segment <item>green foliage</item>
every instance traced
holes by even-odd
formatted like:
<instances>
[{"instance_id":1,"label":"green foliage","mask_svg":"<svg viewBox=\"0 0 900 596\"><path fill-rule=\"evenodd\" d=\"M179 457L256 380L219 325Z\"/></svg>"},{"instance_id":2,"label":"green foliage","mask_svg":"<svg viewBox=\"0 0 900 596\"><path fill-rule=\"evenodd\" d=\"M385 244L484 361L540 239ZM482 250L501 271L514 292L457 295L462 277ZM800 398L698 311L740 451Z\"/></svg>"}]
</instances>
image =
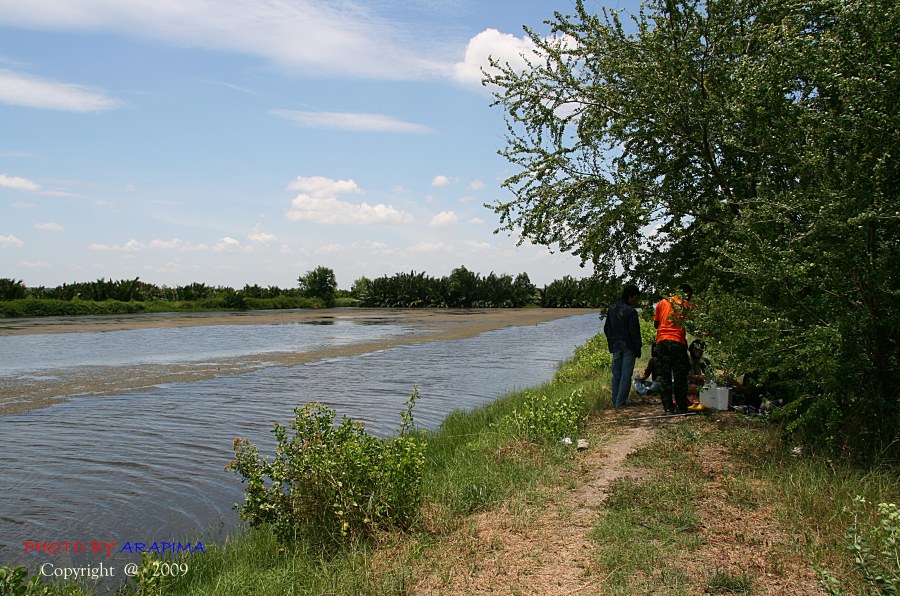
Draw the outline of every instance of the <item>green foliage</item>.
<instances>
[{"instance_id":1,"label":"green foliage","mask_svg":"<svg viewBox=\"0 0 900 596\"><path fill-rule=\"evenodd\" d=\"M537 443L558 441L566 437L574 440L581 430L586 412L583 393L577 389L566 396L552 397L546 393L526 392L524 403L499 421L498 428L510 433L514 438Z\"/></svg>"},{"instance_id":2,"label":"green foliage","mask_svg":"<svg viewBox=\"0 0 900 596\"><path fill-rule=\"evenodd\" d=\"M9 300L24 299L27 294L27 288L23 281L9 278L0 278L0 300Z\"/></svg>"},{"instance_id":3,"label":"green foliage","mask_svg":"<svg viewBox=\"0 0 900 596\"><path fill-rule=\"evenodd\" d=\"M648 320L648 319L641 317L639 319L641 340L643 347L647 348L647 353L649 354L651 346L655 343L656 339L657 331L653 324L652 318Z\"/></svg>"},{"instance_id":4,"label":"green foliage","mask_svg":"<svg viewBox=\"0 0 900 596\"><path fill-rule=\"evenodd\" d=\"M100 302L75 300L37 299L24 299L0 302L0 317L14 318L19 317L66 316L121 314L129 314L147 312L146 304L139 302L123 302L112 300L108 300Z\"/></svg>"},{"instance_id":5,"label":"green foliage","mask_svg":"<svg viewBox=\"0 0 900 596\"><path fill-rule=\"evenodd\" d=\"M317 298L323 301L326 307L330 307L334 306L335 299L337 288L336 278L333 270L327 267L321 266L307 272L298 278L299 288L304 297L311 298Z\"/></svg>"},{"instance_id":6,"label":"green foliage","mask_svg":"<svg viewBox=\"0 0 900 596\"><path fill-rule=\"evenodd\" d=\"M609 351L605 335L601 332L591 338L584 344L575 348L573 357L561 364L555 376L556 381L567 383L573 383L588 380L596 376L599 372L610 369L612 357Z\"/></svg>"},{"instance_id":7,"label":"green foliage","mask_svg":"<svg viewBox=\"0 0 900 596\"><path fill-rule=\"evenodd\" d=\"M421 482L426 442L423 435L415 431L412 410L419 397L417 386L406 403L397 437L384 440L375 438L365 432L362 425L344 417L340 424L335 424L335 412L320 404L308 404L302 408L295 408L295 417L289 428L276 424L273 430L277 443L275 459L261 458L255 445L244 439L234 439L235 458L227 467L247 482L245 503L239 506L240 516L251 525L270 524L283 542L290 542L299 536L309 538L327 547L370 537L381 529L408 529L416 518L421 497Z\"/></svg>"},{"instance_id":8,"label":"green foliage","mask_svg":"<svg viewBox=\"0 0 900 596\"><path fill-rule=\"evenodd\" d=\"M160 561L154 557L152 553L141 553L141 562L133 578L139 586L141 594L161 594L164 586L168 577L162 574L159 565Z\"/></svg>"},{"instance_id":9,"label":"green foliage","mask_svg":"<svg viewBox=\"0 0 900 596\"><path fill-rule=\"evenodd\" d=\"M45 596L52 593L49 587L43 584L39 576L35 575L29 578L28 569L24 566L20 566L12 568L3 565L0 569L0 595L7 596Z\"/></svg>"},{"instance_id":10,"label":"green foliage","mask_svg":"<svg viewBox=\"0 0 900 596\"><path fill-rule=\"evenodd\" d=\"M589 4L578 0L570 14L556 13L548 32L527 31L537 51L525 69L497 63L486 78L506 116L509 133L503 154L517 170L504 184L516 197L492 206L501 217L501 228L528 240L572 252L601 270L631 272L641 286L662 289L687 278L709 304L696 330L716 342L727 368L737 374L753 371L782 385L782 396L833 405L844 422L831 437L831 446L861 457L896 456L900 450L900 215L896 208L900 186L900 150L897 57L900 53L900 6L893 0L827 0L763 2L649 0L627 27L614 11L591 12ZM826 408L798 408L808 422ZM654 224L655 234L646 238L646 223Z\"/></svg>"},{"instance_id":11,"label":"green foliage","mask_svg":"<svg viewBox=\"0 0 900 596\"><path fill-rule=\"evenodd\" d=\"M856 496L849 510L853 516L853 522L848 529L845 538L848 551L852 554L855 568L866 586L866 593L874 595L893 595L900 594L900 510L895 503L879 503L876 507L878 523L875 527L865 527L861 521L861 514L872 506L863 498ZM822 587L832 594L845 594L842 582L825 569L819 569Z\"/></svg>"},{"instance_id":12,"label":"green foliage","mask_svg":"<svg viewBox=\"0 0 900 596\"><path fill-rule=\"evenodd\" d=\"M492 272L485 277L462 266L453 270L449 276L438 278L427 275L423 272L398 273L390 277L384 276L371 280L361 278L355 282L353 291L365 306L384 307L400 307L505 308L509 307L518 308L526 306L533 302L536 289L525 272L514 277L507 274L498 275Z\"/></svg>"}]
</instances>

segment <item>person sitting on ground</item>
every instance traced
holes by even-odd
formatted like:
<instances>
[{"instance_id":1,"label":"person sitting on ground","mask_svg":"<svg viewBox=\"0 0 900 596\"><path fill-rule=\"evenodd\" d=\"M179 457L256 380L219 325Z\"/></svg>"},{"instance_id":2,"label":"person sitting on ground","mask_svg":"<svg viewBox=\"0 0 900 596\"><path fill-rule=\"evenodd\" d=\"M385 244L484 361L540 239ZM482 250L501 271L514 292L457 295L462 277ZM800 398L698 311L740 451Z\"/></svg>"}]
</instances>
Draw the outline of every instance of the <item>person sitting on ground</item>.
<instances>
[{"instance_id":1,"label":"person sitting on ground","mask_svg":"<svg viewBox=\"0 0 900 596\"><path fill-rule=\"evenodd\" d=\"M688 400L692 403L699 403L699 393L706 380L706 372L709 362L703 355L705 348L705 342L699 339L694 339L690 345L688 351L690 363L690 368L688 376Z\"/></svg>"},{"instance_id":2,"label":"person sitting on ground","mask_svg":"<svg viewBox=\"0 0 900 596\"><path fill-rule=\"evenodd\" d=\"M657 352L656 346L654 343L651 349L651 356L644 371L635 375L635 379L634 386L636 391L641 395L652 395L660 390L661 384L658 377Z\"/></svg>"},{"instance_id":3,"label":"person sitting on ground","mask_svg":"<svg viewBox=\"0 0 900 596\"><path fill-rule=\"evenodd\" d=\"M731 388L732 405L746 405L754 408L759 409L761 405L763 392L763 388L759 381L759 375L757 371L752 371L744 375L742 381L739 383L734 379L730 377L726 379L726 382Z\"/></svg>"}]
</instances>

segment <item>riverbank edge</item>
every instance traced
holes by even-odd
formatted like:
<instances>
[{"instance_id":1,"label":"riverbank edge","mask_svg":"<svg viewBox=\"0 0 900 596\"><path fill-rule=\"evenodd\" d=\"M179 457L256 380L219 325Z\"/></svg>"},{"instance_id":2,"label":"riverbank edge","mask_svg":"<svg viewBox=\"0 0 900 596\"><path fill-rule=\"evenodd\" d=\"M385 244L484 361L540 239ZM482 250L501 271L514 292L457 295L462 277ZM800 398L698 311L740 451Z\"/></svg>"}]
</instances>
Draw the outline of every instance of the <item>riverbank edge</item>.
<instances>
[{"instance_id":1,"label":"riverbank edge","mask_svg":"<svg viewBox=\"0 0 900 596\"><path fill-rule=\"evenodd\" d=\"M895 468L857 469L838 461L807 457L782 442L779 428L729 412L673 420L633 422L629 419L657 414L658 405L647 403L617 411L608 409L609 371L602 368L583 378L550 383L508 395L473 411L454 413L431 440L459 440L454 460L471 460L482 450L497 468L512 462L533 474L524 481L512 479L515 488L490 494L490 479L475 473L450 480L467 488L472 507L451 512L427 501L416 529L407 534L389 534L323 557L306 543L284 548L266 528L243 529L201 555L180 559L191 567L188 576L164 586L162 594L281 594L285 593L344 594L450 593L461 585L470 587L468 593L558 593L528 568L516 579L483 577L509 553L501 533L522 535L553 511L560 535L585 535L582 594L625 594L653 588L678 593L800 594L825 593L817 568L846 583L848 593L862 593L863 581L848 552L845 533L854 522L862 534L877 526L878 518L847 510L856 494L873 503L897 497L899 487ZM589 413L583 434L591 447L583 452L558 443L492 442L498 420L536 393L551 396L580 392ZM590 456L621 439L621 427L643 424L655 434L653 440L625 458L631 473L610 486L597 502L589 528L578 526L558 509L570 506L565 494L582 494L587 468L608 463ZM553 558L559 554L559 544L539 542L528 547ZM51 593L90 594L90 587L56 586ZM601 537L622 520L626 528L615 527L615 539ZM472 576L495 584L471 584ZM122 593L140 593L132 583ZM736 561L724 559L726 552L736 552ZM444 466L445 476L460 469ZM748 521L738 528L735 519Z\"/></svg>"}]
</instances>

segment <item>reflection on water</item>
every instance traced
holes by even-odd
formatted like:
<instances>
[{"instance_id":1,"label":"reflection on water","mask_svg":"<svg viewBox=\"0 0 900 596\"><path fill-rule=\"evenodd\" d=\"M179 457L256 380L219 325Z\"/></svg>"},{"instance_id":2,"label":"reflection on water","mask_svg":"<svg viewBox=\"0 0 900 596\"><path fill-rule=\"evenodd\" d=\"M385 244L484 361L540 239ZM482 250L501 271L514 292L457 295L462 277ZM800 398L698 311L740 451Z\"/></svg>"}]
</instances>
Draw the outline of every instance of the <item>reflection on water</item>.
<instances>
[{"instance_id":1,"label":"reflection on water","mask_svg":"<svg viewBox=\"0 0 900 596\"><path fill-rule=\"evenodd\" d=\"M508 392L549 380L558 362L600 329L596 315L578 315L536 325L492 331L473 338L407 345L357 356L339 357L291 367L279 367L203 381L165 385L158 390L103 397L85 397L24 414L0 417L0 564L33 564L47 560L47 555L25 555L24 541L142 542L195 540L199 536L218 539L237 522L232 505L244 498L240 481L222 469L230 461L232 440L239 435L259 444L264 452L272 450L271 424L288 422L292 408L310 401L321 402L354 419L364 421L372 434L389 435L399 423L399 414L414 384L419 384L422 397L414 415L420 427L435 430L450 411L475 407ZM316 342L349 341L359 332L407 333L397 325L367 326L337 320L333 325L304 327L328 332L311 340ZM225 328L203 327L176 330L207 346L252 341L246 325ZM140 358L142 354L117 354L117 340L106 344L89 337L90 351L109 350L108 357L125 363ZM149 355L163 353L150 345L158 340L183 345L161 332L140 346ZM19 360L8 367L35 371ZM63 564L70 555L53 555L53 563ZM65 334L52 337L58 340L93 334Z\"/></svg>"}]
</instances>

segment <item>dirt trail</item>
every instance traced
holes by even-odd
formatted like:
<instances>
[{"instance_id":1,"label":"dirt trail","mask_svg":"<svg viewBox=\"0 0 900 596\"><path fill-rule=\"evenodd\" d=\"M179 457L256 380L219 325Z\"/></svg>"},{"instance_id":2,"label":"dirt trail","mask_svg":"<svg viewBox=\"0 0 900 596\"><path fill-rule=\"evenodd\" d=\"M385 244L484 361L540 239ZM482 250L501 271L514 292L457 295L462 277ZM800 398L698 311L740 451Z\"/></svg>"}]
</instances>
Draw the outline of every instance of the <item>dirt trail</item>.
<instances>
[{"instance_id":1,"label":"dirt trail","mask_svg":"<svg viewBox=\"0 0 900 596\"><path fill-rule=\"evenodd\" d=\"M462 530L456 538L464 551L482 553L471 568L452 573L448 583L437 585L437 578L423 578L416 592L431 594L523 594L564 595L580 593L597 593L602 578L587 573L591 564L592 544L588 534L606 498L608 489L613 482L626 476L639 475L641 471L625 467L625 457L650 442L656 430L649 426L615 426L613 433L607 427L602 434L592 432L587 449L578 454L575 486L547 502L541 510L528 515L530 522L521 523L521 513L503 511L480 514L473 517L470 526ZM611 422L616 413L606 412L600 422Z\"/></svg>"},{"instance_id":2,"label":"dirt trail","mask_svg":"<svg viewBox=\"0 0 900 596\"><path fill-rule=\"evenodd\" d=\"M666 471L641 469L625 462L628 455L650 445L666 426L684 424L702 433L736 413L635 421L631 419L661 414L656 403L615 411L605 410L589 422L588 449L577 453L575 474L543 503L536 504L529 510L508 508L474 515L448 538L446 546L436 550L428 570L419 577L414 594L458 594L535 595L606 594L607 575L596 563L597 544L589 537L614 482L625 477L650 481ZM772 507L743 505L735 489L742 473L725 446L706 448L705 454L691 453L698 462L705 455L692 480L697 503L699 542L695 550L675 549L670 563L678 568L688 583L674 593L707 594L710 575L719 572L752 578L752 590L736 592L788 596L823 594L811 563L795 555L794 538L780 524ZM660 584L656 590L641 582L641 593L670 593L671 588Z\"/></svg>"}]
</instances>

